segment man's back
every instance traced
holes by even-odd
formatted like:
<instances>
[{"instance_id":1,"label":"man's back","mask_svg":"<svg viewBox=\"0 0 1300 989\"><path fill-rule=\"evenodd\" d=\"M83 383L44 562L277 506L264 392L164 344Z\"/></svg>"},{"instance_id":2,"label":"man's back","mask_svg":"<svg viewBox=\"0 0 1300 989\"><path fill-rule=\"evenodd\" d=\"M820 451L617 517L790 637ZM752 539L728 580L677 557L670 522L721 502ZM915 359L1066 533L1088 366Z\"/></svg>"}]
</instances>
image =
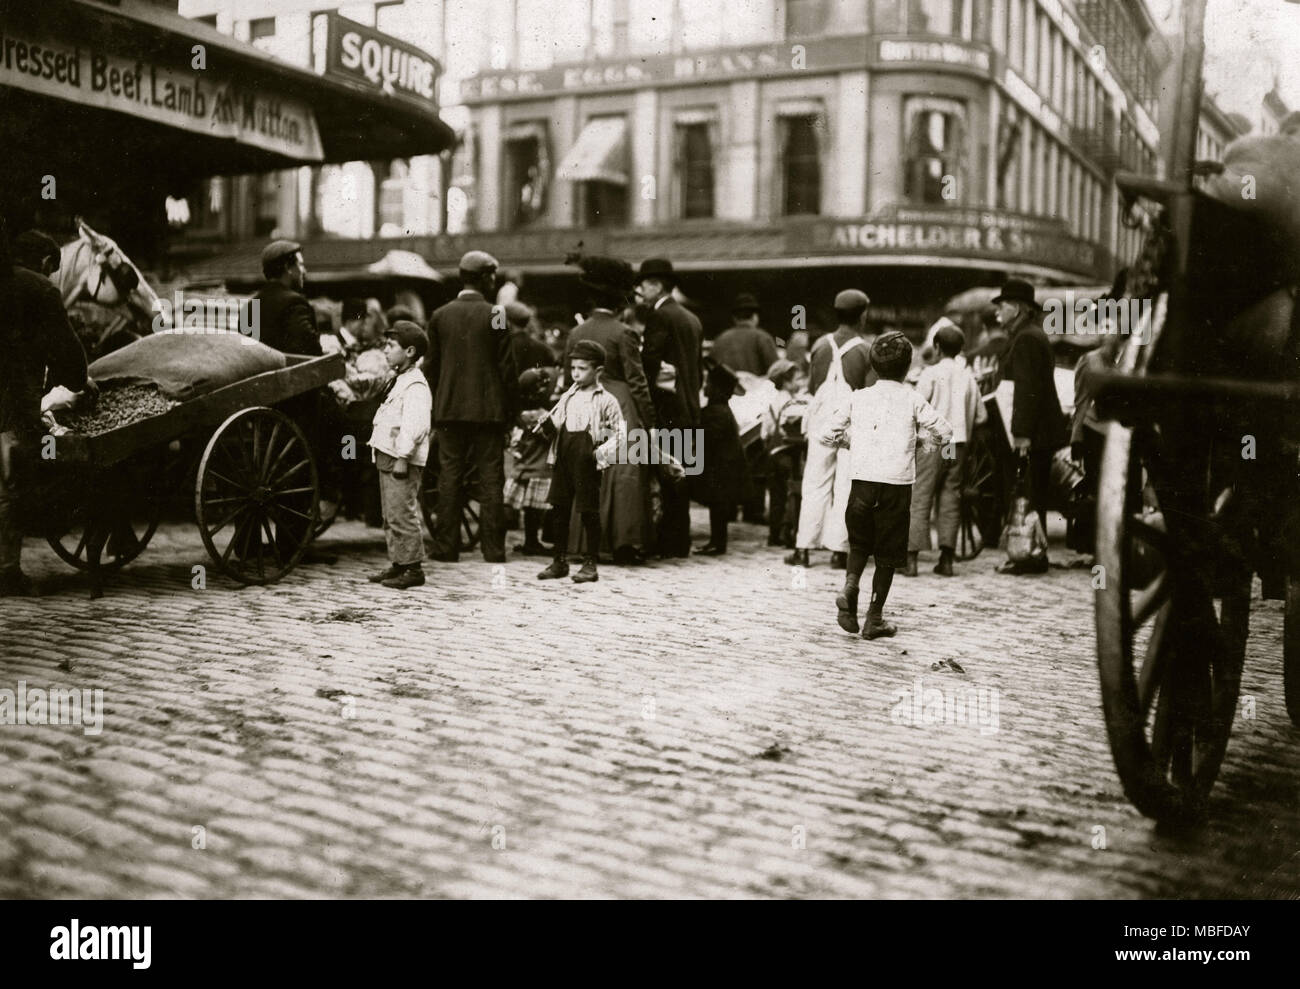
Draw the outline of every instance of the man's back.
<instances>
[{"instance_id":1,"label":"man's back","mask_svg":"<svg viewBox=\"0 0 1300 989\"><path fill-rule=\"evenodd\" d=\"M862 336L852 329L840 327L833 334L825 334L815 341L810 352L810 391L814 394L824 381L829 371L832 347L842 348L856 337L861 337L864 343L853 346L842 354L841 364L844 380L855 390L874 383L876 375L870 364L870 348L875 336Z\"/></svg>"},{"instance_id":2,"label":"man's back","mask_svg":"<svg viewBox=\"0 0 1300 989\"><path fill-rule=\"evenodd\" d=\"M466 292L434 312L428 324L429 350L424 369L434 395L434 422L505 422L513 410L517 375L508 332L504 325L504 314L494 320L494 308L477 292Z\"/></svg>"},{"instance_id":3,"label":"man's back","mask_svg":"<svg viewBox=\"0 0 1300 989\"><path fill-rule=\"evenodd\" d=\"M760 376L765 375L777 358L775 342L771 334L761 328L746 325L729 328L718 335L714 341L711 355L714 360L726 365L735 371L744 371Z\"/></svg>"},{"instance_id":4,"label":"man's back","mask_svg":"<svg viewBox=\"0 0 1300 989\"><path fill-rule=\"evenodd\" d=\"M47 379L49 386L62 385L76 391L84 388L86 380L86 359L80 343L70 325L57 288L44 276L23 268L15 268L10 277L0 277L0 310L4 315L0 352L0 431L34 428L39 420L40 399Z\"/></svg>"},{"instance_id":5,"label":"man's back","mask_svg":"<svg viewBox=\"0 0 1300 989\"><path fill-rule=\"evenodd\" d=\"M701 379L700 364L702 329L698 318L670 296L665 302L652 311L647 321L643 354L647 381L657 380L660 365L664 360L673 365L676 371L676 390L688 418L687 425L695 425L699 420Z\"/></svg>"},{"instance_id":6,"label":"man's back","mask_svg":"<svg viewBox=\"0 0 1300 989\"><path fill-rule=\"evenodd\" d=\"M1068 442L1068 432L1055 385L1054 362L1050 344L1043 329L1036 321L1031 320L1016 331L1012 338L1006 359L1007 371L1005 376L1015 383L1011 431L1014 436L1030 438L1033 448L1054 450Z\"/></svg>"},{"instance_id":7,"label":"man's back","mask_svg":"<svg viewBox=\"0 0 1300 989\"><path fill-rule=\"evenodd\" d=\"M269 281L252 298L258 302L256 337L261 343L286 353L320 356L321 352L319 335L316 329L314 311L305 296L275 281Z\"/></svg>"}]
</instances>

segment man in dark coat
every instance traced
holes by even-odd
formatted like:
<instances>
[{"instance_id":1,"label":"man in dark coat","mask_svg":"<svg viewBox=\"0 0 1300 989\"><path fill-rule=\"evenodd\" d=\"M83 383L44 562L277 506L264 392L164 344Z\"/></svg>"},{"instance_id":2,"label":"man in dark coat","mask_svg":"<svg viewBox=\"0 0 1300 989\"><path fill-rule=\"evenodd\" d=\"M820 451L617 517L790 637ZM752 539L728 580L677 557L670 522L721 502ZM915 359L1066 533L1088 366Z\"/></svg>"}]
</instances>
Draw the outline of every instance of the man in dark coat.
<instances>
[{"instance_id":1,"label":"man in dark coat","mask_svg":"<svg viewBox=\"0 0 1300 989\"><path fill-rule=\"evenodd\" d=\"M1053 353L1041 324L1042 310L1035 300L1033 287L1025 281L1009 278L994 301L1000 325L1008 331L1009 345L1003 365L1003 377L1015 384L1010 427L1016 454L1028 458L1029 497L1046 533L1046 510L1053 454L1068 442L1069 435L1055 385Z\"/></svg>"},{"instance_id":2,"label":"man in dark coat","mask_svg":"<svg viewBox=\"0 0 1300 989\"><path fill-rule=\"evenodd\" d=\"M24 476L45 431L40 421L40 402L45 389L61 385L77 392L87 387L87 362L75 332L70 325L58 289L44 275L12 264L7 239L0 223L0 311L6 315L0 326L0 596L32 594L32 586L21 570L22 527L18 515L18 496Z\"/></svg>"},{"instance_id":3,"label":"man in dark coat","mask_svg":"<svg viewBox=\"0 0 1300 989\"><path fill-rule=\"evenodd\" d=\"M557 358L548 346L533 337L529 332L533 317L533 312L526 304L515 301L504 304L505 312L510 329L510 345L516 367L520 374L529 369L558 366Z\"/></svg>"},{"instance_id":4,"label":"man in dark coat","mask_svg":"<svg viewBox=\"0 0 1300 989\"><path fill-rule=\"evenodd\" d=\"M285 353L318 356L322 353L313 309L302 292L305 283L306 269L299 244L288 240L275 240L262 251L261 262L266 284L254 294L253 300L257 302L254 338L266 345Z\"/></svg>"},{"instance_id":5,"label":"man in dark coat","mask_svg":"<svg viewBox=\"0 0 1300 989\"><path fill-rule=\"evenodd\" d=\"M766 376L768 370L779 357L773 335L760 327L758 301L751 293L741 293L736 299L731 310L735 326L720 333L714 340L710 356L713 360L730 368L734 371L744 371L760 377Z\"/></svg>"},{"instance_id":6,"label":"man in dark coat","mask_svg":"<svg viewBox=\"0 0 1300 989\"><path fill-rule=\"evenodd\" d=\"M438 447L438 507L433 559L443 562L457 562L459 550L459 533L466 478L471 468L478 472L479 486L481 548L485 562L505 563L505 536L503 503L505 434L517 413L517 375L504 308L489 304L495 288L497 261L483 251L471 251L462 257L459 268L463 288L456 298L434 312L428 323L429 346L424 371L433 392L433 419Z\"/></svg>"},{"instance_id":7,"label":"man in dark coat","mask_svg":"<svg viewBox=\"0 0 1300 989\"><path fill-rule=\"evenodd\" d=\"M643 262L637 274L637 290L643 302L651 307L645 327L642 355L645 376L652 391L657 422L661 429L693 429L699 426L702 352L702 329L698 318L678 303L671 293L677 282L671 261L654 257ZM685 557L691 554L689 494L684 487L665 484L662 489L663 515L659 530L659 550L662 557ZM673 392L657 387L661 368L664 363L671 364L675 372Z\"/></svg>"}]
</instances>

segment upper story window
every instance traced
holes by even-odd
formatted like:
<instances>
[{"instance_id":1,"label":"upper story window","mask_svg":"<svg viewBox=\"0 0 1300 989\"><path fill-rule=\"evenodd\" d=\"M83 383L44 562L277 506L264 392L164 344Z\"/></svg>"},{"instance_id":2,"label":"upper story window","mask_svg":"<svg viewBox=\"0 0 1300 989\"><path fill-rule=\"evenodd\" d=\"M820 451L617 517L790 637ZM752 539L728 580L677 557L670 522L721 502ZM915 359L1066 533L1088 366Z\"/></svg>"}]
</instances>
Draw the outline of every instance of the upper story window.
<instances>
[{"instance_id":1,"label":"upper story window","mask_svg":"<svg viewBox=\"0 0 1300 989\"><path fill-rule=\"evenodd\" d=\"M787 37L808 36L822 34L825 30L827 18L827 0L786 0L785 13L785 32Z\"/></svg>"},{"instance_id":2,"label":"upper story window","mask_svg":"<svg viewBox=\"0 0 1300 989\"><path fill-rule=\"evenodd\" d=\"M550 169L546 123L540 121L517 124L511 127L506 134L504 162L504 226L508 229L524 227L541 217L545 211Z\"/></svg>"},{"instance_id":3,"label":"upper story window","mask_svg":"<svg viewBox=\"0 0 1300 989\"><path fill-rule=\"evenodd\" d=\"M962 103L952 100L923 97L910 97L905 101L904 116L907 138L904 180L904 191L909 200L916 203L941 204L959 202L963 194L962 170L965 157L965 108Z\"/></svg>"},{"instance_id":4,"label":"upper story window","mask_svg":"<svg viewBox=\"0 0 1300 989\"><path fill-rule=\"evenodd\" d=\"M249 42L262 50L269 50L273 46L276 32L276 17L267 17L249 20Z\"/></svg>"},{"instance_id":5,"label":"upper story window","mask_svg":"<svg viewBox=\"0 0 1300 989\"><path fill-rule=\"evenodd\" d=\"M820 214L822 189L821 134L824 128L824 118L820 112L794 112L778 117L778 137L780 153L781 195L781 211L783 215Z\"/></svg>"},{"instance_id":6,"label":"upper story window","mask_svg":"<svg viewBox=\"0 0 1300 989\"><path fill-rule=\"evenodd\" d=\"M677 8L677 24L673 32L681 50L697 50L721 47L723 43L723 32L724 20L714 5L703 3L698 0L690 0L690 2L680 2Z\"/></svg>"},{"instance_id":7,"label":"upper story window","mask_svg":"<svg viewBox=\"0 0 1300 989\"><path fill-rule=\"evenodd\" d=\"M675 123L675 174L679 199L678 213L683 219L712 218L715 214L714 194L715 190L715 177L713 151L716 126L711 115L701 114L682 115Z\"/></svg>"},{"instance_id":8,"label":"upper story window","mask_svg":"<svg viewBox=\"0 0 1300 989\"><path fill-rule=\"evenodd\" d=\"M967 38L971 38L971 0L904 0L902 7L904 18L903 31L914 34L931 34Z\"/></svg>"},{"instance_id":9,"label":"upper story window","mask_svg":"<svg viewBox=\"0 0 1300 989\"><path fill-rule=\"evenodd\" d=\"M625 55L628 49L629 0L593 0L592 13L592 41L595 55L600 58L605 58Z\"/></svg>"}]
</instances>

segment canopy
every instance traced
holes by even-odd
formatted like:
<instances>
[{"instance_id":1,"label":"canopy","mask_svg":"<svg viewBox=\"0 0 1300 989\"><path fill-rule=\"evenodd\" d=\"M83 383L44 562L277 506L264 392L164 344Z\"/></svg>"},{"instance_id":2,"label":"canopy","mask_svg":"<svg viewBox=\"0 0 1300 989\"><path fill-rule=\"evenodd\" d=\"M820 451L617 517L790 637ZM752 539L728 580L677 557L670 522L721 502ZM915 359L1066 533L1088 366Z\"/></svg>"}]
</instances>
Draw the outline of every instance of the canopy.
<instances>
[{"instance_id":1,"label":"canopy","mask_svg":"<svg viewBox=\"0 0 1300 989\"><path fill-rule=\"evenodd\" d=\"M556 172L557 178L569 181L601 181L621 185L627 185L626 120L622 117L602 117L590 119L573 146L562 160Z\"/></svg>"},{"instance_id":2,"label":"canopy","mask_svg":"<svg viewBox=\"0 0 1300 989\"><path fill-rule=\"evenodd\" d=\"M367 266L367 271L379 275L426 280L437 282L443 281L443 276L430 266L420 255L410 251L400 250L390 250L382 259Z\"/></svg>"}]
</instances>

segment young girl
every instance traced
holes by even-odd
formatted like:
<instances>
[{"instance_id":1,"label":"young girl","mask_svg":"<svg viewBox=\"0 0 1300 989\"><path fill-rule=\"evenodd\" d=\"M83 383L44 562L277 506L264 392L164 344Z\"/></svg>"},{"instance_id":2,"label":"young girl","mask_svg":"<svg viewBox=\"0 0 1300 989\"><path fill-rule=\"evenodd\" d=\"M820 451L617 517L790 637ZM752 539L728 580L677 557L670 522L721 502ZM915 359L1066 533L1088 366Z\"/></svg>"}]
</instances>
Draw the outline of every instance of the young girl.
<instances>
[{"instance_id":1,"label":"young girl","mask_svg":"<svg viewBox=\"0 0 1300 989\"><path fill-rule=\"evenodd\" d=\"M551 551L541 543L539 536L549 504L552 470L548 462L549 444L531 428L545 416L554 383L545 369L535 368L524 371L519 378L519 392L522 411L519 417L519 425L512 433L512 451L514 458L514 472L504 488L504 503L523 512L524 543L515 547L515 551L527 555L545 555Z\"/></svg>"},{"instance_id":2,"label":"young girl","mask_svg":"<svg viewBox=\"0 0 1300 989\"><path fill-rule=\"evenodd\" d=\"M696 549L696 553L704 555L722 555L727 551L728 523L748 489L748 464L741 444L737 422L728 402L733 394L744 393L733 371L721 364L712 364L707 373L705 390L707 405L701 410L702 446L699 456L702 463L702 471L692 479L695 499L709 507L710 539L705 545Z\"/></svg>"},{"instance_id":3,"label":"young girl","mask_svg":"<svg viewBox=\"0 0 1300 989\"><path fill-rule=\"evenodd\" d=\"M431 427L432 397L429 385L418 365L427 350L427 336L414 322L400 321L389 330L383 350L396 378L377 410L369 443L379 475L384 528L391 566L368 579L399 590L425 584L422 562L424 554L419 503L420 480L428 455Z\"/></svg>"}]
</instances>

